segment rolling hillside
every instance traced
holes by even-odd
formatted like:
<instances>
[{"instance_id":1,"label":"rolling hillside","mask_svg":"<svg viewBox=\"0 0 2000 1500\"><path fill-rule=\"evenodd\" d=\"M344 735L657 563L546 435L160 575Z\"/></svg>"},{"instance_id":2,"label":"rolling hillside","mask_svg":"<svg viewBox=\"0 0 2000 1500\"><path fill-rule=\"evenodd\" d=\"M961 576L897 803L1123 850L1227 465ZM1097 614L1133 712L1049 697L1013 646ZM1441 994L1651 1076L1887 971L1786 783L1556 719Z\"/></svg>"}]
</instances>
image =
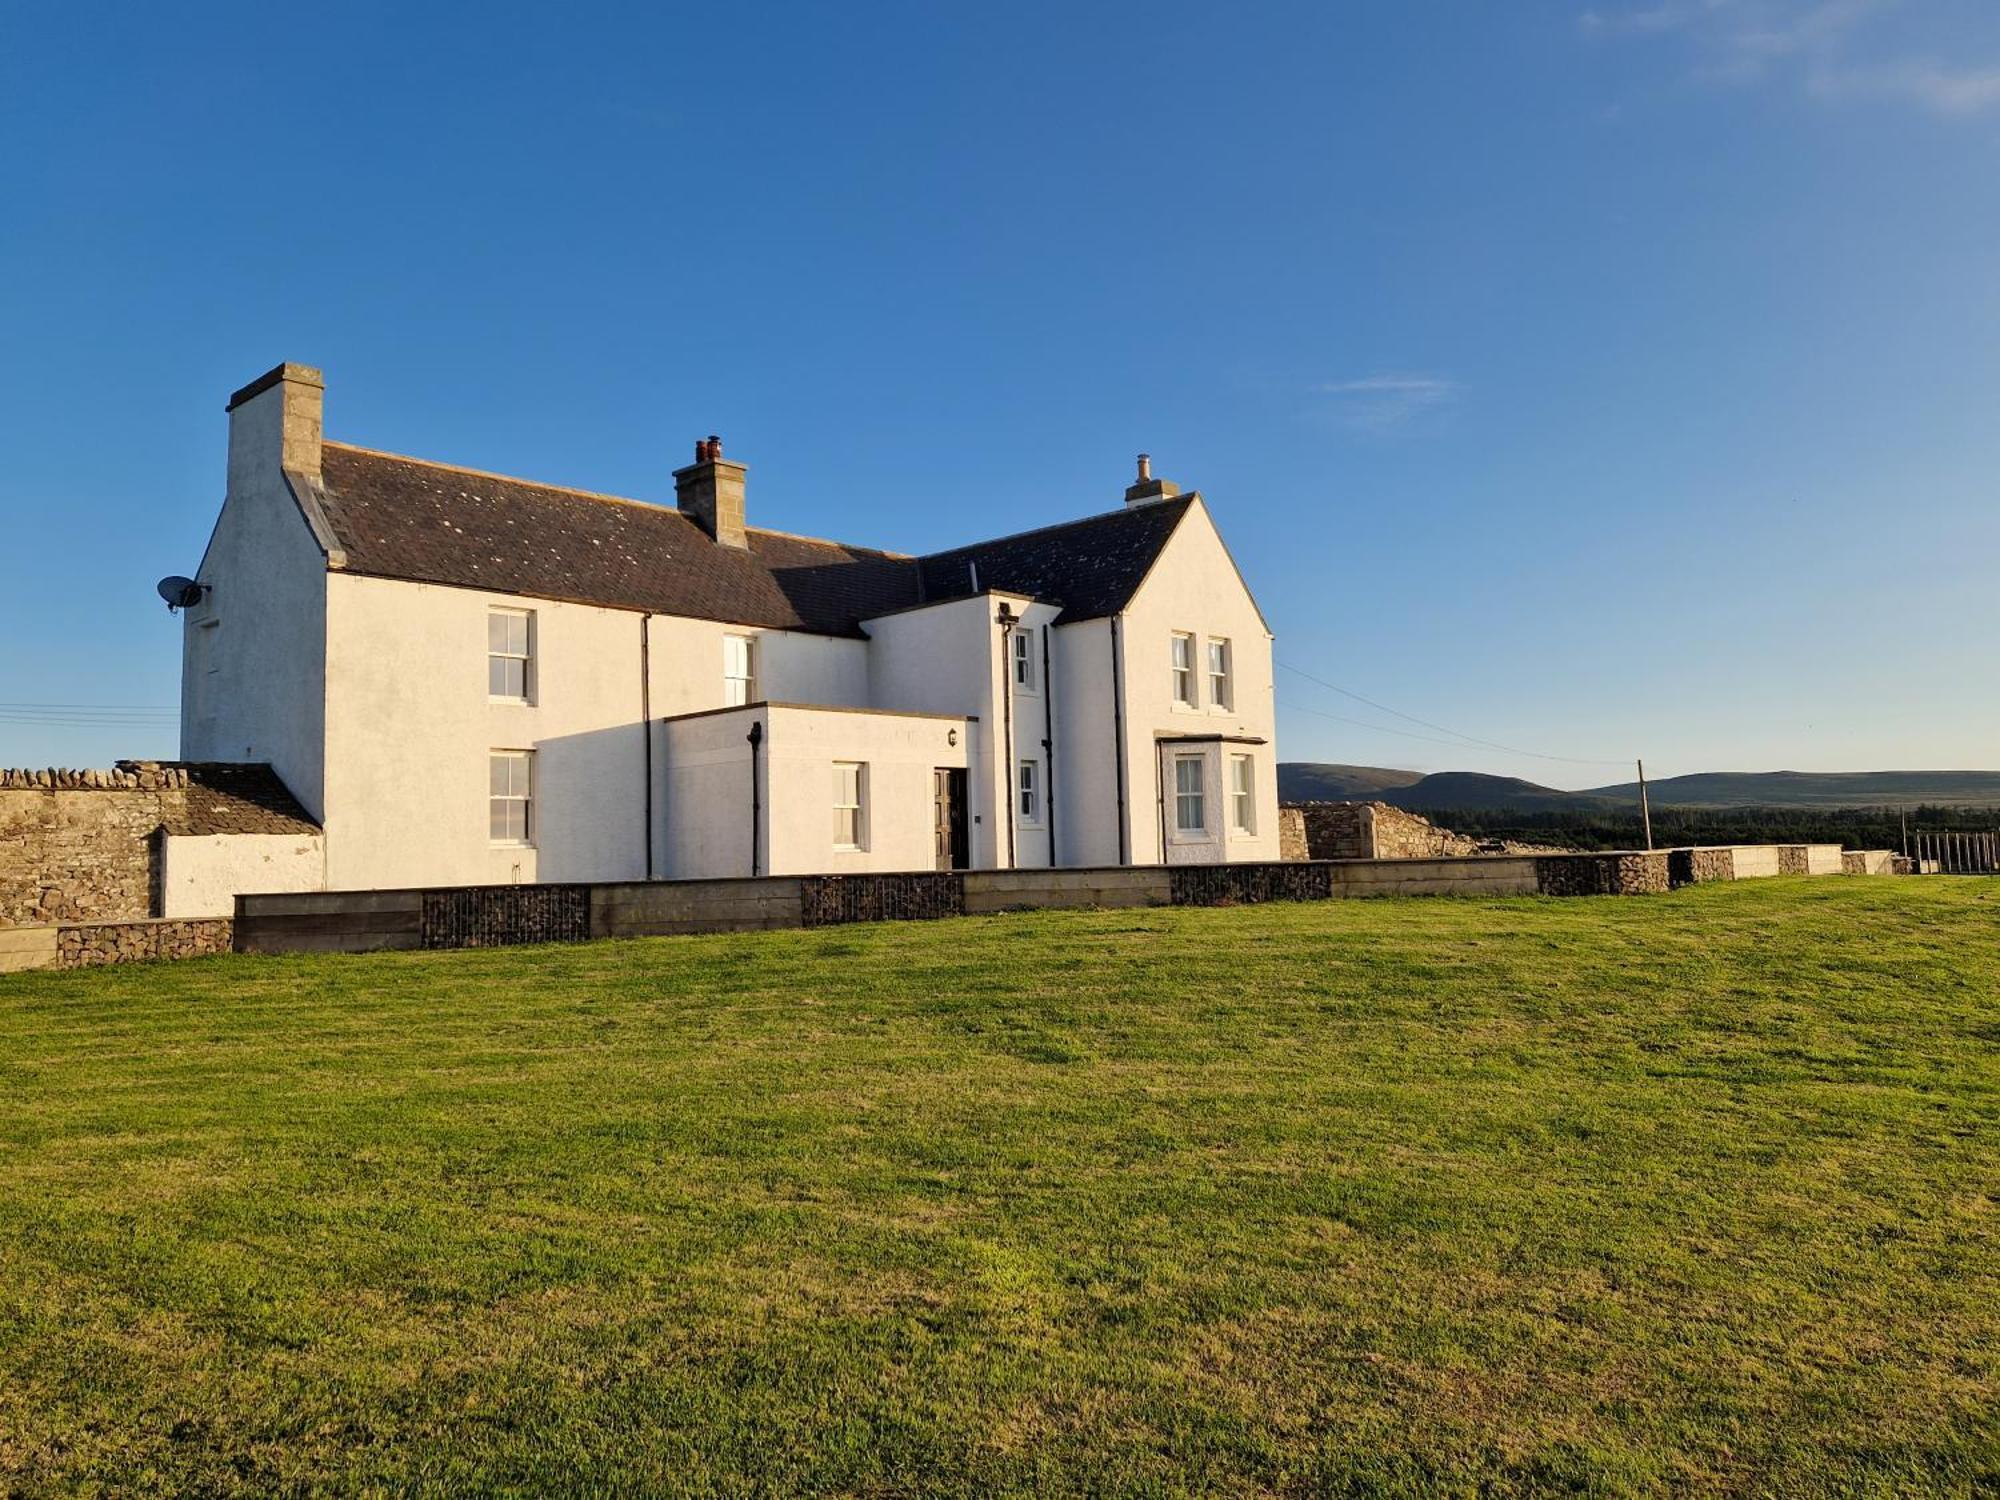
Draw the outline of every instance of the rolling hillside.
<instances>
[{"instance_id":1,"label":"rolling hillside","mask_svg":"<svg viewBox=\"0 0 2000 1500\"><path fill-rule=\"evenodd\" d=\"M1899 771L1824 773L1778 772L1697 773L1648 783L1653 805L1707 808L1810 808L1938 806L2000 808L2000 771ZM1460 810L1593 813L1633 807L1639 798L1636 781L1571 792L1519 779L1472 772L1422 773L1336 764L1283 763L1278 767L1281 800L1378 800L1419 812Z\"/></svg>"}]
</instances>

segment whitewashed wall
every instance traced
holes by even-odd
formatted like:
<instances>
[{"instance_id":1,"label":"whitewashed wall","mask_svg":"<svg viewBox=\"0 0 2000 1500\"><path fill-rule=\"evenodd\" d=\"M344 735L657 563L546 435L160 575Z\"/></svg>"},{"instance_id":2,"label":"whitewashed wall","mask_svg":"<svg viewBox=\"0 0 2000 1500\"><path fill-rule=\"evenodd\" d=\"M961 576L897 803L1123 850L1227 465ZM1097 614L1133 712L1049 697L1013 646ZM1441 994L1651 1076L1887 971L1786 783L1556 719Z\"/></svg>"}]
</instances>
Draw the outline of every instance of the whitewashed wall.
<instances>
[{"instance_id":1,"label":"whitewashed wall","mask_svg":"<svg viewBox=\"0 0 2000 1500\"><path fill-rule=\"evenodd\" d=\"M770 873L768 818L757 821L753 866L751 759L747 735L753 724L763 725L768 736L768 712L762 705L672 720L659 727L658 750L662 796L656 808L662 820L659 875L674 879L738 877Z\"/></svg>"},{"instance_id":2,"label":"whitewashed wall","mask_svg":"<svg viewBox=\"0 0 2000 1500\"><path fill-rule=\"evenodd\" d=\"M1058 729L1055 760L1057 863L1071 866L1109 866L1119 863L1117 757L1113 706L1112 625L1106 618L1061 625L1051 632Z\"/></svg>"},{"instance_id":3,"label":"whitewashed wall","mask_svg":"<svg viewBox=\"0 0 2000 1500\"><path fill-rule=\"evenodd\" d=\"M1204 503L1193 504L1127 609L1122 624L1127 722L1128 810L1134 863L1164 862L1162 856L1179 859L1277 860L1278 856L1275 720L1270 635L1238 576ZM1161 736L1230 735L1263 739L1264 745L1221 747L1254 755L1258 793L1254 834L1162 849L1160 757L1155 745ZM1174 701L1171 673L1171 637L1178 630L1196 634L1200 706L1187 710ZM1210 635L1229 638L1233 652L1234 704L1226 711L1208 703L1205 646ZM1226 830L1227 810L1218 762L1211 770L1209 816L1213 827ZM1170 841L1173 806L1167 805Z\"/></svg>"},{"instance_id":4,"label":"whitewashed wall","mask_svg":"<svg viewBox=\"0 0 2000 1500\"><path fill-rule=\"evenodd\" d=\"M231 917L236 894L297 892L323 889L325 882L325 854L323 837L309 834L239 834L169 836L163 841L161 883L161 915L170 918Z\"/></svg>"},{"instance_id":5,"label":"whitewashed wall","mask_svg":"<svg viewBox=\"0 0 2000 1500\"><path fill-rule=\"evenodd\" d=\"M969 719L879 713L845 713L774 707L770 712L765 746L771 792L768 809L771 874L910 871L935 869L934 770L967 766ZM863 762L867 767L865 848L840 849L833 846L833 762Z\"/></svg>"},{"instance_id":6,"label":"whitewashed wall","mask_svg":"<svg viewBox=\"0 0 2000 1500\"><path fill-rule=\"evenodd\" d=\"M195 577L209 589L200 603L184 612L180 752L188 760L269 762L304 808L317 819L324 813L326 562L278 466L281 387L253 399L233 414L228 491L213 534Z\"/></svg>"},{"instance_id":7,"label":"whitewashed wall","mask_svg":"<svg viewBox=\"0 0 2000 1500\"><path fill-rule=\"evenodd\" d=\"M938 768L965 767L973 724L962 718L761 706L672 720L662 726L663 785L668 811L664 874L674 878L715 878L751 875L751 725L763 725L758 774L762 807L758 830L756 874L783 874L926 870L934 867L933 773ZM842 760L866 765L864 848L835 848L833 765Z\"/></svg>"},{"instance_id":8,"label":"whitewashed wall","mask_svg":"<svg viewBox=\"0 0 2000 1500\"><path fill-rule=\"evenodd\" d=\"M984 595L902 612L863 622L868 635L871 700L876 707L900 712L941 713L977 720L968 733L968 856L972 868L995 868L1005 850L1004 832L999 819L1002 768L998 754L998 713L999 631L995 619L999 598Z\"/></svg>"},{"instance_id":9,"label":"whitewashed wall","mask_svg":"<svg viewBox=\"0 0 2000 1500\"><path fill-rule=\"evenodd\" d=\"M646 708L654 719L723 705L723 623L650 616L650 704L641 688L641 615L634 612L337 573L328 580L326 832L329 882L336 888L389 887L425 883L631 880L645 878ZM758 693L865 703L868 668L864 641L744 628L758 639ZM495 846L488 837L488 754L497 748L535 752L533 847ZM533 693L529 704L490 701L487 690L487 614L493 607L533 610ZM667 873L660 846L672 829L669 802L655 796L655 874ZM655 734L654 786L660 788L660 745Z\"/></svg>"}]
</instances>

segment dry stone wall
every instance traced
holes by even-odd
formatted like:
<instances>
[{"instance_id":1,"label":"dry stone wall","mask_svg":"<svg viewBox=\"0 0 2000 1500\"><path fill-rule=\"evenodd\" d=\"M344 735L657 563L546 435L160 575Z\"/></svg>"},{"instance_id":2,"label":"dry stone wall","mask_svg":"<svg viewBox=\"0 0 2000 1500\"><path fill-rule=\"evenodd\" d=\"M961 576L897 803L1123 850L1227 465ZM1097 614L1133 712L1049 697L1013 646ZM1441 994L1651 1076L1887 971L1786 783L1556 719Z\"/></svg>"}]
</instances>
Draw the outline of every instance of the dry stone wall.
<instances>
[{"instance_id":1,"label":"dry stone wall","mask_svg":"<svg viewBox=\"0 0 2000 1500\"><path fill-rule=\"evenodd\" d=\"M187 775L183 769L135 766L114 770L0 770L0 926L36 926L71 921L148 918L156 908L156 834L169 810L177 810L185 795Z\"/></svg>"},{"instance_id":2,"label":"dry stone wall","mask_svg":"<svg viewBox=\"0 0 2000 1500\"><path fill-rule=\"evenodd\" d=\"M1316 860L1445 858L1498 854L1563 852L1542 846L1473 839L1440 827L1420 815L1380 802L1302 802L1281 809L1281 858Z\"/></svg>"},{"instance_id":3,"label":"dry stone wall","mask_svg":"<svg viewBox=\"0 0 2000 1500\"><path fill-rule=\"evenodd\" d=\"M73 968L158 959L183 959L231 952L233 924L230 919L168 919L61 926L56 932L56 968Z\"/></svg>"},{"instance_id":4,"label":"dry stone wall","mask_svg":"<svg viewBox=\"0 0 2000 1500\"><path fill-rule=\"evenodd\" d=\"M111 770L0 769L0 928L146 919L162 911L162 838L175 835L292 834L315 836L319 833L268 766L124 761Z\"/></svg>"}]
</instances>

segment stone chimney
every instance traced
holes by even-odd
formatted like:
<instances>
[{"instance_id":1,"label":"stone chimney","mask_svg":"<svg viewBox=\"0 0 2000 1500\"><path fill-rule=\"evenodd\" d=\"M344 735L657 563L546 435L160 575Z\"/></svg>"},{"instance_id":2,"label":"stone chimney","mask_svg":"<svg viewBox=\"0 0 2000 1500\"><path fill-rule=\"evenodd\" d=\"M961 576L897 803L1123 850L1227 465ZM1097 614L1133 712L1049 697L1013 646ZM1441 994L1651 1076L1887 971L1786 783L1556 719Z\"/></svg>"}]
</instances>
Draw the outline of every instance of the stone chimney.
<instances>
[{"instance_id":1,"label":"stone chimney","mask_svg":"<svg viewBox=\"0 0 2000 1500\"><path fill-rule=\"evenodd\" d=\"M1181 491L1178 485L1170 481L1153 478L1150 455L1142 453L1137 456L1137 481L1125 490L1125 504L1130 505L1144 504L1179 496Z\"/></svg>"},{"instance_id":2,"label":"stone chimney","mask_svg":"<svg viewBox=\"0 0 2000 1500\"><path fill-rule=\"evenodd\" d=\"M746 465L723 460L720 438L713 435L696 443L695 463L674 472L677 508L719 544L739 548L747 547L745 513Z\"/></svg>"},{"instance_id":3,"label":"stone chimney","mask_svg":"<svg viewBox=\"0 0 2000 1500\"><path fill-rule=\"evenodd\" d=\"M227 407L230 419L228 469L229 490L268 479L281 469L318 479L321 473L324 379L320 369L290 362L281 364L232 394Z\"/></svg>"}]
</instances>

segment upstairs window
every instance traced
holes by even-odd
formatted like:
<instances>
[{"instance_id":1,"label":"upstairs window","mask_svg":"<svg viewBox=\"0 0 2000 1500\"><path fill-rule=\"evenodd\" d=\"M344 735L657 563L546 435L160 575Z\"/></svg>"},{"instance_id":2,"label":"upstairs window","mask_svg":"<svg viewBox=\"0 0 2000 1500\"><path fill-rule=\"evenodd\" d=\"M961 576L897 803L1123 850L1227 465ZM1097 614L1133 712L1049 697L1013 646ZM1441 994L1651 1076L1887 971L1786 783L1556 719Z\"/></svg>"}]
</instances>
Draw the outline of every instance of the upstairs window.
<instances>
[{"instance_id":1,"label":"upstairs window","mask_svg":"<svg viewBox=\"0 0 2000 1500\"><path fill-rule=\"evenodd\" d=\"M753 637L732 634L724 636L724 706L739 706L757 701L756 662L756 643Z\"/></svg>"},{"instance_id":2,"label":"upstairs window","mask_svg":"<svg viewBox=\"0 0 2000 1500\"><path fill-rule=\"evenodd\" d=\"M1175 829L1182 834L1201 834L1206 832L1206 808L1204 786L1204 758L1198 755L1176 756L1174 763L1175 785Z\"/></svg>"},{"instance_id":3,"label":"upstairs window","mask_svg":"<svg viewBox=\"0 0 2000 1500\"><path fill-rule=\"evenodd\" d=\"M1019 690L1027 692L1036 692L1036 671L1032 637L1026 630L1017 628L1012 634L1012 665L1014 686Z\"/></svg>"},{"instance_id":4,"label":"upstairs window","mask_svg":"<svg viewBox=\"0 0 2000 1500\"><path fill-rule=\"evenodd\" d=\"M1025 824L1039 824L1041 820L1040 770L1039 763L1034 760L1019 761L1018 776L1018 819Z\"/></svg>"},{"instance_id":5,"label":"upstairs window","mask_svg":"<svg viewBox=\"0 0 2000 1500\"><path fill-rule=\"evenodd\" d=\"M1172 639L1172 689L1174 702L1179 706L1193 707L1196 703L1195 663L1195 637L1190 633L1176 633Z\"/></svg>"},{"instance_id":6,"label":"upstairs window","mask_svg":"<svg viewBox=\"0 0 2000 1500\"><path fill-rule=\"evenodd\" d=\"M1227 710L1233 708L1233 694L1231 678L1231 644L1227 638L1212 638L1207 642L1209 686L1209 701L1212 706Z\"/></svg>"},{"instance_id":7,"label":"upstairs window","mask_svg":"<svg viewBox=\"0 0 2000 1500\"><path fill-rule=\"evenodd\" d=\"M489 697L496 700L528 702L531 690L532 611L510 609L490 609L488 613Z\"/></svg>"},{"instance_id":8,"label":"upstairs window","mask_svg":"<svg viewBox=\"0 0 2000 1500\"><path fill-rule=\"evenodd\" d=\"M1231 771L1230 794L1232 828L1236 833L1255 834L1254 760L1248 753L1231 756Z\"/></svg>"},{"instance_id":9,"label":"upstairs window","mask_svg":"<svg viewBox=\"0 0 2000 1500\"><path fill-rule=\"evenodd\" d=\"M833 842L836 849L860 849L865 847L866 821L866 763L834 762L833 769Z\"/></svg>"},{"instance_id":10,"label":"upstairs window","mask_svg":"<svg viewBox=\"0 0 2000 1500\"><path fill-rule=\"evenodd\" d=\"M532 751L495 750L489 753L489 837L494 844L530 845L533 832Z\"/></svg>"}]
</instances>

